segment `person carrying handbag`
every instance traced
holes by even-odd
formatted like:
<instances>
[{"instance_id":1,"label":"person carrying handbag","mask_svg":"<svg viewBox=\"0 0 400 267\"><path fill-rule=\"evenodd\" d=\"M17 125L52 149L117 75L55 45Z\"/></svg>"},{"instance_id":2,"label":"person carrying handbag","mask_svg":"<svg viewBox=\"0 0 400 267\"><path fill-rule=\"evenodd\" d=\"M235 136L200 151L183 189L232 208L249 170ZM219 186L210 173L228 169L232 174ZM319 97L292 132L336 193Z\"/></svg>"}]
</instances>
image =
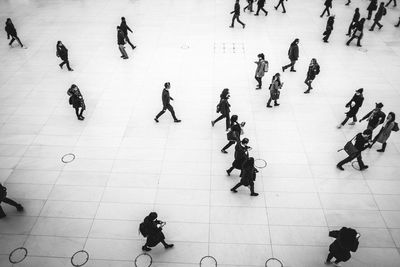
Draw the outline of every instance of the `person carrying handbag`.
<instances>
[{"instance_id":1,"label":"person carrying handbag","mask_svg":"<svg viewBox=\"0 0 400 267\"><path fill-rule=\"evenodd\" d=\"M238 123L238 116L236 115L232 115L230 120L231 122L231 126L229 131L227 134L228 144L224 146L221 150L221 152L225 154L229 152L225 151L231 146L237 142L240 142L240 136L243 132L242 127L244 127L246 122Z\"/></svg>"},{"instance_id":2,"label":"person carrying handbag","mask_svg":"<svg viewBox=\"0 0 400 267\"><path fill-rule=\"evenodd\" d=\"M228 101L229 97L230 99L229 89L227 88L225 88L220 95L220 101L218 105L217 104L216 112L222 114L215 120L211 121L211 124L213 128L215 124L215 123L224 118L226 119L226 130L227 132L230 126L230 105Z\"/></svg>"},{"instance_id":3,"label":"person carrying handbag","mask_svg":"<svg viewBox=\"0 0 400 267\"><path fill-rule=\"evenodd\" d=\"M269 108L273 108L272 107L270 104L273 99L274 103L274 106L279 106L280 104L276 101L279 99L280 95L280 91L279 91L282 87L283 86L283 82L280 81L280 75L281 74L277 73L273 76L269 89L270 91L270 97L267 103L267 107Z\"/></svg>"}]
</instances>

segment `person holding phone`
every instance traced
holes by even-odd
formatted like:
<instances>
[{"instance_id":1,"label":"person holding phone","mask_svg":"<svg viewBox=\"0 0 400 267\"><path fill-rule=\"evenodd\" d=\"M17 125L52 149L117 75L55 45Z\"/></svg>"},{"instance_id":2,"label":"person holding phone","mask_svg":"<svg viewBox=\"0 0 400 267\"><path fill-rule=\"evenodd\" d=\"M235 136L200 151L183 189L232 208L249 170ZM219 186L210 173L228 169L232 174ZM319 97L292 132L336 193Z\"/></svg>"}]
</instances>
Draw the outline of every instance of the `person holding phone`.
<instances>
[{"instance_id":1,"label":"person holding phone","mask_svg":"<svg viewBox=\"0 0 400 267\"><path fill-rule=\"evenodd\" d=\"M353 121L349 123L349 125L353 125L357 122L357 118L356 116L358 112L364 101L363 90L363 88L360 88L355 91L355 93L352 98L345 106L345 107L349 108L349 111L344 114L346 114L346 118L336 127L339 129L346 124L351 117Z\"/></svg>"},{"instance_id":2,"label":"person holding phone","mask_svg":"<svg viewBox=\"0 0 400 267\"><path fill-rule=\"evenodd\" d=\"M335 238L335 240L329 247L329 253L325 262L326 266L332 264L335 266L339 266L338 264L341 262L347 262L351 257L351 252L356 252L358 248L359 244L359 239L361 235L355 230L351 228L343 227L339 230L329 231L329 236ZM330 261L335 257L335 262Z\"/></svg>"},{"instance_id":3,"label":"person holding phone","mask_svg":"<svg viewBox=\"0 0 400 267\"><path fill-rule=\"evenodd\" d=\"M140 233L145 237L147 237L147 239L145 245L141 247L143 251L149 251L152 249L149 247L155 247L157 244L162 243L166 249L172 248L175 244L169 244L165 242L165 237L162 231L162 227L167 223L157 220L158 215L156 212L152 212L147 216L145 217L143 223L140 224L139 229Z\"/></svg>"}]
</instances>

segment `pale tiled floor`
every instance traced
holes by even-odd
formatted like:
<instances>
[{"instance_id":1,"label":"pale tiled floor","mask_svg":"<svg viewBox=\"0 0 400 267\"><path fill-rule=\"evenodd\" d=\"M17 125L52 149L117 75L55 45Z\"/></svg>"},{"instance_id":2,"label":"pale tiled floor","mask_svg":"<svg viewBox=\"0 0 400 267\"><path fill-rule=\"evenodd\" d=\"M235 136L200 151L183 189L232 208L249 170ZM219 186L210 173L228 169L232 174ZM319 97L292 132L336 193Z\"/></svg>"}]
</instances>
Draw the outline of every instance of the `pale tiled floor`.
<instances>
[{"instance_id":1,"label":"pale tiled floor","mask_svg":"<svg viewBox=\"0 0 400 267\"><path fill-rule=\"evenodd\" d=\"M1 0L0 5L0 22L11 16L27 49L9 48L4 33L0 30L0 180L8 186L9 196L19 200L27 209L22 215L4 204L8 217L0 221L0 267L9 267L8 255L14 248L25 246L30 254L19 266L50 267L71 266L69 257L81 248L89 252L90 260L86 266L134 267L133 259L140 253L144 239L138 235L138 223L151 211L157 211L161 219L168 222L165 231L168 241L176 243L176 248L166 251L160 246L151 251L155 266L170 267L196 266L204 255L213 255L221 266L262 266L269 257L278 257L288 266L306 267L322 266L330 241L328 231L345 225L354 227L362 234L360 248L344 266L397 266L400 261L400 134L393 133L385 154L376 153L377 146L363 154L369 169L361 173L346 165L343 173L334 166L346 154L335 152L353 135L365 128L365 123L337 130L335 126L343 118L344 106L356 88L364 87L366 100L360 115L370 110L376 102L384 102L384 112L395 111L400 117L400 30L393 27L400 10L389 8L382 31L366 32L362 49L345 46L345 32L357 5L365 15L367 0L354 0L350 7L344 7L345 0L334 1L335 27L329 44L322 43L321 36L327 19L319 19L323 0L292 0L287 2L287 15L273 10L271 1L267 1L268 17L243 14L242 19L248 27L229 29L233 0L121 0L117 1L95 0L68 1L54 0ZM210 120L216 117L215 106L223 87L230 87L232 111L247 123L244 134L251 140L252 156L265 159L269 165L259 173L256 185L259 197L251 198L246 187L235 195L228 190L238 181L237 172L228 178L224 172L233 159L233 148L225 156L218 151L226 143L223 122L211 129ZM300 58L296 73L284 73L281 106L270 110L265 109L268 82L287 60L288 45L296 37L300 38ZM127 47L130 60L122 61L117 47L115 27L123 15L135 32L130 37L138 47L134 52ZM164 81L172 82L173 104L182 123L175 125L167 112L157 125L152 119L161 107L160 95ZM85 121L77 121L69 104L66 91L73 82L80 86L88 107ZM264 91L255 91L254 75L256 55L263 51L270 63L270 71L264 80ZM315 81L312 94L305 96L303 82L311 57L318 58L322 71ZM55 48L56 40L62 40L69 49L73 73L58 69ZM66 153L76 153L75 161L64 165L60 159Z\"/></svg>"}]
</instances>

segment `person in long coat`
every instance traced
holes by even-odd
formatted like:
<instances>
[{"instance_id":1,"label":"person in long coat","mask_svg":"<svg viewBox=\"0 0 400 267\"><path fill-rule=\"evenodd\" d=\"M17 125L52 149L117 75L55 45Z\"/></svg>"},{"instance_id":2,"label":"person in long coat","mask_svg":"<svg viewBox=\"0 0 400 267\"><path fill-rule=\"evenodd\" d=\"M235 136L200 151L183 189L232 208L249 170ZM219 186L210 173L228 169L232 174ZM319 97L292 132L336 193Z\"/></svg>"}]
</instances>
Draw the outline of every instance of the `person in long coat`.
<instances>
[{"instance_id":1,"label":"person in long coat","mask_svg":"<svg viewBox=\"0 0 400 267\"><path fill-rule=\"evenodd\" d=\"M16 39L18 43L19 43L21 47L24 47L17 34L17 32L13 24L11 19L9 18L7 18L6 23L5 30L7 34L7 39L10 39L11 36L11 41L9 42L9 46L12 46L12 44Z\"/></svg>"},{"instance_id":2,"label":"person in long coat","mask_svg":"<svg viewBox=\"0 0 400 267\"><path fill-rule=\"evenodd\" d=\"M232 162L232 166L227 170L226 171L228 175L229 176L234 169L242 170L242 167L244 163L249 157L249 152L247 152L251 149L248 145L249 141L249 139L244 137L242 141L238 141L235 147L234 161Z\"/></svg>"},{"instance_id":3,"label":"person in long coat","mask_svg":"<svg viewBox=\"0 0 400 267\"><path fill-rule=\"evenodd\" d=\"M355 93L351 99L345 106L345 107L350 108L348 112L345 113L346 117L342 123L337 126L339 129L346 124L349 119L351 118L354 120L348 124L350 125L354 125L357 121L357 117L356 116L358 112L360 107L362 106L364 99L363 92L363 88L359 88L361 89L357 89Z\"/></svg>"},{"instance_id":4,"label":"person in long coat","mask_svg":"<svg viewBox=\"0 0 400 267\"><path fill-rule=\"evenodd\" d=\"M68 56L68 50L61 41L58 41L56 47L56 56L62 59L62 63L59 64L60 68L62 69L64 64L66 64L68 71L73 71L73 70L70 66Z\"/></svg>"},{"instance_id":5,"label":"person in long coat","mask_svg":"<svg viewBox=\"0 0 400 267\"><path fill-rule=\"evenodd\" d=\"M385 16L387 12L386 8L384 6L384 2L381 2L377 12L376 13L374 18L374 22L369 30L369 31L373 31L377 24L380 30L383 26L380 22L383 16Z\"/></svg>"},{"instance_id":6,"label":"person in long coat","mask_svg":"<svg viewBox=\"0 0 400 267\"><path fill-rule=\"evenodd\" d=\"M234 186L231 190L232 192L237 193L237 189L241 186L249 186L251 194L249 195L254 196L258 196L259 194L254 192L254 182L256 179L256 173L259 171L255 168L254 163L254 158L250 157L249 159L244 162L242 167L242 171L240 175L241 179L239 183Z\"/></svg>"},{"instance_id":7,"label":"person in long coat","mask_svg":"<svg viewBox=\"0 0 400 267\"><path fill-rule=\"evenodd\" d=\"M244 127L245 123L246 122L239 123L238 120L238 116L236 115L232 115L230 119L230 129L228 133L227 134L228 144L224 146L221 150L221 152L225 154L229 152L225 151L231 146L237 142L240 143L240 137L242 133L242 127Z\"/></svg>"},{"instance_id":8,"label":"person in long coat","mask_svg":"<svg viewBox=\"0 0 400 267\"><path fill-rule=\"evenodd\" d=\"M371 129L367 129L362 132L363 133L359 133L352 139L356 139L355 140L354 146L356 150L355 152L350 154L343 160L339 162L336 166L339 170L344 170L343 165L351 161L356 158L359 165L360 171L364 170L368 168L368 165L365 165L362 159L361 153L367 148L370 147L370 146L372 142L371 138L372 134L372 130Z\"/></svg>"},{"instance_id":9,"label":"person in long coat","mask_svg":"<svg viewBox=\"0 0 400 267\"><path fill-rule=\"evenodd\" d=\"M361 119L358 121L360 122L367 119L368 123L367 129L369 129L374 130L378 125L383 123L385 119L386 115L381 109L382 109L383 105L382 103L376 103L375 109L374 109L368 113Z\"/></svg>"},{"instance_id":10,"label":"person in long coat","mask_svg":"<svg viewBox=\"0 0 400 267\"><path fill-rule=\"evenodd\" d=\"M85 118L82 114L86 107L83 97L78 87L74 84L73 83L69 89L68 89L67 93L70 97L69 100L69 104L72 105L75 110L78 120L84 120Z\"/></svg>"},{"instance_id":11,"label":"person in long coat","mask_svg":"<svg viewBox=\"0 0 400 267\"><path fill-rule=\"evenodd\" d=\"M225 88L220 95L220 101L218 105L217 106L217 112L221 113L221 115L215 120L211 121L211 125L214 126L216 122L217 122L223 119L224 117L226 120L226 129L227 131L230 127L230 105L228 101L229 97L230 97L228 88Z\"/></svg>"},{"instance_id":12,"label":"person in long coat","mask_svg":"<svg viewBox=\"0 0 400 267\"><path fill-rule=\"evenodd\" d=\"M326 265L332 264L331 260L335 257L334 265L338 267L340 262L344 262L348 261L351 257L351 252L355 252L358 248L359 244L358 240L360 236L353 228L342 227L339 231L330 231L328 236L336 238L335 240L329 247L329 253L325 262Z\"/></svg>"},{"instance_id":13,"label":"person in long coat","mask_svg":"<svg viewBox=\"0 0 400 267\"><path fill-rule=\"evenodd\" d=\"M324 36L323 41L327 43L328 43L328 40L333 30L334 21L335 17L334 16L330 16L327 21L326 29L325 30L323 34Z\"/></svg>"},{"instance_id":14,"label":"person in long coat","mask_svg":"<svg viewBox=\"0 0 400 267\"><path fill-rule=\"evenodd\" d=\"M326 0L324 4L325 8L320 16L322 18L325 13L326 11L327 13L328 18L330 15L330 8L332 8L332 0Z\"/></svg>"},{"instance_id":15,"label":"person in long coat","mask_svg":"<svg viewBox=\"0 0 400 267\"><path fill-rule=\"evenodd\" d=\"M367 20L370 20L372 16L373 11L377 10L378 6L377 4L378 0L370 0L370 3L367 8L368 13Z\"/></svg>"},{"instance_id":16,"label":"person in long coat","mask_svg":"<svg viewBox=\"0 0 400 267\"><path fill-rule=\"evenodd\" d=\"M305 83L308 87L308 89L304 92L305 94L309 93L312 88L313 90L313 87L311 85L316 76L320 73L320 67L316 59L314 58L313 58L310 63L308 70L306 80L305 78Z\"/></svg>"},{"instance_id":17,"label":"person in long coat","mask_svg":"<svg viewBox=\"0 0 400 267\"><path fill-rule=\"evenodd\" d=\"M147 216L145 217L144 222L147 234L147 239L145 244L142 248L143 251L149 251L152 249L149 247L153 247L160 243L162 243L166 249L172 248L175 244L167 244L165 241L165 237L162 231L162 227L163 223L157 219L158 216L156 212L152 212Z\"/></svg>"},{"instance_id":18,"label":"person in long coat","mask_svg":"<svg viewBox=\"0 0 400 267\"><path fill-rule=\"evenodd\" d=\"M351 32L357 24L360 18L360 15L359 8L356 8L351 22L348 29L348 33L345 35L350 36L351 34Z\"/></svg>"},{"instance_id":19,"label":"person in long coat","mask_svg":"<svg viewBox=\"0 0 400 267\"><path fill-rule=\"evenodd\" d=\"M386 121L383 125L379 132L373 140L373 144L371 146L376 142L378 142L382 144L382 148L377 150L379 152L384 152L386 148L387 144L387 141L390 136L392 131L396 131L395 132L399 131L399 127L397 122L395 122L395 113L391 112L389 112Z\"/></svg>"},{"instance_id":20,"label":"person in long coat","mask_svg":"<svg viewBox=\"0 0 400 267\"><path fill-rule=\"evenodd\" d=\"M256 89L261 89L262 87L262 78L264 75L268 70L268 63L265 59L265 57L263 53L258 54L258 56L259 60L254 62L257 64L257 68L255 74L255 78L258 83Z\"/></svg>"},{"instance_id":21,"label":"person in long coat","mask_svg":"<svg viewBox=\"0 0 400 267\"><path fill-rule=\"evenodd\" d=\"M280 91L278 91L282 88L283 84L280 79L280 75L281 74L277 73L272 77L272 81L269 88L270 94L269 101L268 99L267 106L268 108L272 108L271 104L270 106L272 99L274 102L274 106L279 106L280 104L276 101L278 100L280 96Z\"/></svg>"},{"instance_id":22,"label":"person in long coat","mask_svg":"<svg viewBox=\"0 0 400 267\"><path fill-rule=\"evenodd\" d=\"M22 212L24 209L22 205L7 197L7 190L0 182L0 218L2 218L6 217L6 215L3 210L1 206L1 203L5 203L9 205L14 206L17 210L18 212Z\"/></svg>"},{"instance_id":23,"label":"person in long coat","mask_svg":"<svg viewBox=\"0 0 400 267\"><path fill-rule=\"evenodd\" d=\"M364 28L365 18L362 18L355 24L353 28L353 32L351 37L346 43L347 46L349 46L353 39L357 38L357 46L359 47L363 46L361 44L361 40L363 37L363 32Z\"/></svg>"},{"instance_id":24,"label":"person in long coat","mask_svg":"<svg viewBox=\"0 0 400 267\"><path fill-rule=\"evenodd\" d=\"M298 46L299 40L297 37L291 44L289 49L288 52L288 56L291 62L288 65L282 66L282 71L284 72L287 68L291 67L290 71L292 72L296 72L296 69L295 71L294 66L299 57L299 48Z\"/></svg>"}]
</instances>

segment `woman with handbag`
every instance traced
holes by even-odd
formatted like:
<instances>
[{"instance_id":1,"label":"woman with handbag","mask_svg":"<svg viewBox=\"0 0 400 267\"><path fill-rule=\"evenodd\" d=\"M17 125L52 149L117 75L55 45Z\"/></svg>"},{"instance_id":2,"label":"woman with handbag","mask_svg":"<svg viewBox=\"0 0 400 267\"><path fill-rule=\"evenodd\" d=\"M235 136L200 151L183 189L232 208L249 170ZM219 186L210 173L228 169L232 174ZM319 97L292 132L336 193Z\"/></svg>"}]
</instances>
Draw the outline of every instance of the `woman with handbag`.
<instances>
[{"instance_id":1,"label":"woman with handbag","mask_svg":"<svg viewBox=\"0 0 400 267\"><path fill-rule=\"evenodd\" d=\"M361 171L368 168L368 166L363 163L361 155L361 152L370 146L371 142L372 129L367 129L362 132L363 133L358 133L354 138L347 143L344 149L348 155L348 157L338 163L336 166L339 170L344 170L343 165L347 163L352 161L353 159L357 158L358 163ZM350 142L354 139L355 139L355 143L354 145Z\"/></svg>"},{"instance_id":2,"label":"woman with handbag","mask_svg":"<svg viewBox=\"0 0 400 267\"><path fill-rule=\"evenodd\" d=\"M283 84L280 79L280 75L281 74L277 73L272 77L272 81L269 88L270 92L270 97L267 103L267 107L269 108L273 108L272 107L270 104L273 99L274 101L274 106L279 106L280 104L276 101L278 100L280 95L280 91L278 91L282 88Z\"/></svg>"},{"instance_id":3,"label":"woman with handbag","mask_svg":"<svg viewBox=\"0 0 400 267\"><path fill-rule=\"evenodd\" d=\"M242 133L242 127L244 127L245 123L246 122L243 122L239 124L237 120L238 120L238 116L236 115L232 115L230 121L231 123L229 132L227 134L228 144L224 146L221 150L221 152L225 154L229 152L225 151L231 146L237 142L240 142L240 136Z\"/></svg>"},{"instance_id":4,"label":"woman with handbag","mask_svg":"<svg viewBox=\"0 0 400 267\"><path fill-rule=\"evenodd\" d=\"M363 32L364 28L365 18L363 18L355 24L352 36L351 37L346 43L347 46L349 46L353 39L357 38L357 46L359 47L363 46L361 44L361 40L363 37Z\"/></svg>"},{"instance_id":5,"label":"woman with handbag","mask_svg":"<svg viewBox=\"0 0 400 267\"><path fill-rule=\"evenodd\" d=\"M217 106L216 112L221 114L216 120L212 121L211 122L212 127L214 127L215 123L224 118L226 119L226 128L227 132L230 126L230 115L229 117L230 109L230 105L228 101L229 97L230 97L228 88L225 88L220 95L220 101L218 105Z\"/></svg>"},{"instance_id":6,"label":"woman with handbag","mask_svg":"<svg viewBox=\"0 0 400 267\"><path fill-rule=\"evenodd\" d=\"M83 112L86 108L84 100L82 95L78 87L74 84L73 83L69 89L68 89L67 93L70 97L69 100L69 104L72 105L75 110L78 120L84 120L85 117L82 116Z\"/></svg>"},{"instance_id":7,"label":"woman with handbag","mask_svg":"<svg viewBox=\"0 0 400 267\"><path fill-rule=\"evenodd\" d=\"M395 132L399 131L399 127L397 122L395 122L395 113L391 112L390 111L388 115L386 121L379 132L373 140L373 142L371 146L376 142L378 142L382 144L382 148L376 151L380 152L384 152L386 148L387 144L387 141L390 136L392 131L396 131Z\"/></svg>"},{"instance_id":8,"label":"woman with handbag","mask_svg":"<svg viewBox=\"0 0 400 267\"><path fill-rule=\"evenodd\" d=\"M254 163L254 159L255 158L251 157L249 159L244 162L242 167L242 171L240 175L241 179L239 183L234 186L231 190L232 192L237 193L237 189L241 186L247 186L250 188L251 196L258 196L259 194L254 192L254 182L256 179L256 173L259 171L255 168Z\"/></svg>"}]
</instances>

